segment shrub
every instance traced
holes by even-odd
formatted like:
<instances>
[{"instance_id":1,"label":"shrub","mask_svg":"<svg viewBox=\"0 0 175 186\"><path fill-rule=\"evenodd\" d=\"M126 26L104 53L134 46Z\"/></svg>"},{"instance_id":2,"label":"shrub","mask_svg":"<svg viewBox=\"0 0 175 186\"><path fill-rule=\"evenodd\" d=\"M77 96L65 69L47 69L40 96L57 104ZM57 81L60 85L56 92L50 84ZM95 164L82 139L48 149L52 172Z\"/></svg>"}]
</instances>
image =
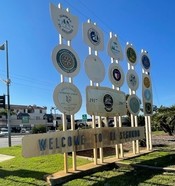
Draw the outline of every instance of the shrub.
<instances>
[{"instance_id":1,"label":"shrub","mask_svg":"<svg viewBox=\"0 0 175 186\"><path fill-rule=\"evenodd\" d=\"M37 133L46 133L46 126L41 124L37 125L35 125L32 129L32 133L36 134Z\"/></svg>"}]
</instances>

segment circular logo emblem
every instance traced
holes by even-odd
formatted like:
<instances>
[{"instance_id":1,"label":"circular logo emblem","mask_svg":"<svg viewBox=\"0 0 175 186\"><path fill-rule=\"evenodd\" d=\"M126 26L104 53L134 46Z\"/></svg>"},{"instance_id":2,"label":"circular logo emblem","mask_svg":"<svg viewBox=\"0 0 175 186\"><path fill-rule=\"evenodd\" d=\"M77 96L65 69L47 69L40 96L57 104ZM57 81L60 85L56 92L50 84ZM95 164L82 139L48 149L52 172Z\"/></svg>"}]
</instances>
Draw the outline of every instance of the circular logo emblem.
<instances>
[{"instance_id":1,"label":"circular logo emblem","mask_svg":"<svg viewBox=\"0 0 175 186\"><path fill-rule=\"evenodd\" d=\"M90 55L86 58L85 63L85 69L86 73L90 80L97 83L101 83L103 80L105 76L105 69L104 65L98 56L92 55Z\"/></svg>"},{"instance_id":2,"label":"circular logo emblem","mask_svg":"<svg viewBox=\"0 0 175 186\"><path fill-rule=\"evenodd\" d=\"M111 83L117 87L121 87L123 85L124 81L124 73L121 67L119 67L121 66L115 63L112 63L109 68L109 72L108 76L109 74L109 78L111 82Z\"/></svg>"},{"instance_id":3,"label":"circular logo emblem","mask_svg":"<svg viewBox=\"0 0 175 186\"><path fill-rule=\"evenodd\" d=\"M76 86L70 83L68 83L64 82L56 86L56 87L54 91L53 96L54 102L57 107L60 111L60 112L64 113L68 115L70 115L74 114L78 112L81 106L82 102L82 98L80 92Z\"/></svg>"},{"instance_id":4,"label":"circular logo emblem","mask_svg":"<svg viewBox=\"0 0 175 186\"><path fill-rule=\"evenodd\" d=\"M134 70L129 70L127 74L127 83L130 89L133 90L137 90L139 84L138 81L138 76Z\"/></svg>"},{"instance_id":5,"label":"circular logo emblem","mask_svg":"<svg viewBox=\"0 0 175 186\"><path fill-rule=\"evenodd\" d=\"M119 69L114 69L113 72L113 77L116 81L120 81L121 77L121 73L120 73Z\"/></svg>"},{"instance_id":6,"label":"circular logo emblem","mask_svg":"<svg viewBox=\"0 0 175 186\"><path fill-rule=\"evenodd\" d=\"M147 88L144 92L144 98L148 101L150 101L152 96L150 90L148 89Z\"/></svg>"},{"instance_id":7,"label":"circular logo emblem","mask_svg":"<svg viewBox=\"0 0 175 186\"><path fill-rule=\"evenodd\" d=\"M100 36L98 32L93 28L90 28L88 31L88 37L90 41L93 45L99 45L100 41Z\"/></svg>"},{"instance_id":8,"label":"circular logo emblem","mask_svg":"<svg viewBox=\"0 0 175 186\"><path fill-rule=\"evenodd\" d=\"M103 99L103 102L105 106L105 110L108 112L110 112L114 109L112 108L113 106L113 99L111 95L107 94L106 94Z\"/></svg>"},{"instance_id":9,"label":"circular logo emblem","mask_svg":"<svg viewBox=\"0 0 175 186\"><path fill-rule=\"evenodd\" d=\"M59 50L56 56L57 63L60 68L65 72L68 73L72 73L76 70L77 66L77 61L75 56L72 52L67 49L63 49Z\"/></svg>"},{"instance_id":10,"label":"circular logo emblem","mask_svg":"<svg viewBox=\"0 0 175 186\"><path fill-rule=\"evenodd\" d=\"M147 88L151 87L150 86L150 79L148 77L144 77L144 86Z\"/></svg>"},{"instance_id":11,"label":"circular logo emblem","mask_svg":"<svg viewBox=\"0 0 175 186\"><path fill-rule=\"evenodd\" d=\"M140 111L140 102L139 98L135 95L130 95L128 98L127 103L128 107L128 111L129 110L131 114L135 115L139 115L138 114Z\"/></svg>"},{"instance_id":12,"label":"circular logo emblem","mask_svg":"<svg viewBox=\"0 0 175 186\"><path fill-rule=\"evenodd\" d=\"M150 67L150 61L147 55L143 55L141 59L142 63L142 65L144 68L144 69L148 70Z\"/></svg>"},{"instance_id":13,"label":"circular logo emblem","mask_svg":"<svg viewBox=\"0 0 175 186\"><path fill-rule=\"evenodd\" d=\"M136 64L136 60L137 58L136 53L134 49L130 47L128 47L126 53L128 59L130 63L134 64L135 62Z\"/></svg>"},{"instance_id":14,"label":"circular logo emblem","mask_svg":"<svg viewBox=\"0 0 175 186\"><path fill-rule=\"evenodd\" d=\"M70 47L66 45L60 45L55 47L52 53L52 60L55 67L58 71L60 73L64 75L65 76L69 77L73 77L78 74L78 73L80 69L80 64L79 59L77 55L74 50Z\"/></svg>"},{"instance_id":15,"label":"circular logo emblem","mask_svg":"<svg viewBox=\"0 0 175 186\"><path fill-rule=\"evenodd\" d=\"M145 114L152 114L152 104L151 103L147 103L146 101L145 106Z\"/></svg>"},{"instance_id":16,"label":"circular logo emblem","mask_svg":"<svg viewBox=\"0 0 175 186\"><path fill-rule=\"evenodd\" d=\"M60 17L58 19L58 25L62 31L68 34L72 33L74 28L74 27L70 18L66 15L60 15Z\"/></svg>"}]
</instances>

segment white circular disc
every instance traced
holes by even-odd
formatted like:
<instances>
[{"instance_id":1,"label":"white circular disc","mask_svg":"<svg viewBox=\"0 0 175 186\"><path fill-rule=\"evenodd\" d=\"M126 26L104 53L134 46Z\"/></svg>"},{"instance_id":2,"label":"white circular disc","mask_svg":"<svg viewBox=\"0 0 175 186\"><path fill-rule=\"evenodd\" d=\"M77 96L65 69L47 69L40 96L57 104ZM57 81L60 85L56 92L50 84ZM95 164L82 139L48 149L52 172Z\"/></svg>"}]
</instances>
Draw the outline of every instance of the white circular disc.
<instances>
[{"instance_id":1,"label":"white circular disc","mask_svg":"<svg viewBox=\"0 0 175 186\"><path fill-rule=\"evenodd\" d=\"M136 91L138 89L139 83L139 79L137 73L133 70L128 70L127 75L127 82L128 86L131 90Z\"/></svg>"},{"instance_id":2,"label":"white circular disc","mask_svg":"<svg viewBox=\"0 0 175 186\"><path fill-rule=\"evenodd\" d=\"M97 83L101 83L104 79L105 75L105 70L104 65L99 57L94 55L89 55L86 59L84 64L85 66L85 70L87 75L90 80Z\"/></svg>"},{"instance_id":3,"label":"white circular disc","mask_svg":"<svg viewBox=\"0 0 175 186\"><path fill-rule=\"evenodd\" d=\"M113 58L120 61L123 60L123 54L121 46L116 36L114 36L111 38L110 39L108 43L108 45L107 52L108 50L108 55Z\"/></svg>"},{"instance_id":4,"label":"white circular disc","mask_svg":"<svg viewBox=\"0 0 175 186\"><path fill-rule=\"evenodd\" d=\"M109 67L109 71L108 72L109 78L112 84L117 87L121 87L123 85L124 81L124 73L120 65L115 63L111 63Z\"/></svg>"},{"instance_id":5,"label":"white circular disc","mask_svg":"<svg viewBox=\"0 0 175 186\"><path fill-rule=\"evenodd\" d=\"M139 114L140 110L140 99L134 94L131 95L130 94L127 100L127 105L129 112L135 116Z\"/></svg>"},{"instance_id":6,"label":"white circular disc","mask_svg":"<svg viewBox=\"0 0 175 186\"><path fill-rule=\"evenodd\" d=\"M58 85L56 87L53 94L53 99L55 104L60 111L60 112L64 113L68 115L72 115L78 112L81 107L82 103L82 98L80 92L76 86L70 83L64 82L65 83L61 83Z\"/></svg>"},{"instance_id":7,"label":"white circular disc","mask_svg":"<svg viewBox=\"0 0 175 186\"><path fill-rule=\"evenodd\" d=\"M70 47L66 45L62 44L63 45L56 46L53 51L52 54L52 60L55 67L58 71L60 73L67 77L73 77L77 75L80 69L80 61L78 56L74 50Z\"/></svg>"}]
</instances>

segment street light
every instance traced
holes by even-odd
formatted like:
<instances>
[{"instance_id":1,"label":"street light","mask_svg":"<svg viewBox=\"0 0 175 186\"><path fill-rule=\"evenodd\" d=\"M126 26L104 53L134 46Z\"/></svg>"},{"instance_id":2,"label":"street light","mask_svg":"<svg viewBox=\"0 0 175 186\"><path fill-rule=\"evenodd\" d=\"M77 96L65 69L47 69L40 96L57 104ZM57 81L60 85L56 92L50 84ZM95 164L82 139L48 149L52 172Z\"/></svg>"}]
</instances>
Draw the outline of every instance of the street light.
<instances>
[{"instance_id":1,"label":"street light","mask_svg":"<svg viewBox=\"0 0 175 186\"><path fill-rule=\"evenodd\" d=\"M7 86L7 118L8 134L8 143L10 148L11 146L11 133L10 118L10 94L9 87L11 82L9 76L9 71L8 56L8 42L6 39L6 42L2 45L0 46L0 50L6 50L6 64L7 76L7 80L6 78L5 82Z\"/></svg>"}]
</instances>

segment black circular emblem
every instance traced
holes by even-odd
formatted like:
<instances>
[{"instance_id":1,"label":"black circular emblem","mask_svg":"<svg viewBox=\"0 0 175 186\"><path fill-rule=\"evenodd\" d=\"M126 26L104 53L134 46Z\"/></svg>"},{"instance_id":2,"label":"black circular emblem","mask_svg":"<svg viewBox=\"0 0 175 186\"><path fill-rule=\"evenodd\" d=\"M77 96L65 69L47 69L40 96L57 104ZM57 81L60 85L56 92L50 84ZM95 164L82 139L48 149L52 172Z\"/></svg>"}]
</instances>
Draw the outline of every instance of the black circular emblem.
<instances>
[{"instance_id":1,"label":"black circular emblem","mask_svg":"<svg viewBox=\"0 0 175 186\"><path fill-rule=\"evenodd\" d=\"M147 70L150 68L150 62L149 58L145 55L143 55L141 60L142 62L143 67Z\"/></svg>"},{"instance_id":2,"label":"black circular emblem","mask_svg":"<svg viewBox=\"0 0 175 186\"><path fill-rule=\"evenodd\" d=\"M72 52L67 49L63 49L59 50L56 56L57 63L60 68L65 72L67 73L71 73L75 71L77 68L77 61L75 56Z\"/></svg>"},{"instance_id":3,"label":"black circular emblem","mask_svg":"<svg viewBox=\"0 0 175 186\"><path fill-rule=\"evenodd\" d=\"M103 99L103 102L105 106L105 109L107 112L111 112L113 110L112 105L113 107L113 99L111 95L107 94L106 94Z\"/></svg>"},{"instance_id":4,"label":"black circular emblem","mask_svg":"<svg viewBox=\"0 0 175 186\"><path fill-rule=\"evenodd\" d=\"M145 105L145 110L146 114L151 114L152 112L152 107L151 103L146 102Z\"/></svg>"},{"instance_id":5,"label":"black circular emblem","mask_svg":"<svg viewBox=\"0 0 175 186\"><path fill-rule=\"evenodd\" d=\"M116 81L120 81L121 77L121 73L118 69L114 69L113 72L113 77Z\"/></svg>"},{"instance_id":6,"label":"black circular emblem","mask_svg":"<svg viewBox=\"0 0 175 186\"><path fill-rule=\"evenodd\" d=\"M132 63L135 63L136 61L136 57L137 59L136 53L133 48L129 47L127 50L127 56L128 60Z\"/></svg>"},{"instance_id":7,"label":"black circular emblem","mask_svg":"<svg viewBox=\"0 0 175 186\"><path fill-rule=\"evenodd\" d=\"M88 30L88 37L90 41L92 44L97 46L97 44L98 46L100 42L100 38L99 34L95 29L91 28Z\"/></svg>"}]
</instances>

